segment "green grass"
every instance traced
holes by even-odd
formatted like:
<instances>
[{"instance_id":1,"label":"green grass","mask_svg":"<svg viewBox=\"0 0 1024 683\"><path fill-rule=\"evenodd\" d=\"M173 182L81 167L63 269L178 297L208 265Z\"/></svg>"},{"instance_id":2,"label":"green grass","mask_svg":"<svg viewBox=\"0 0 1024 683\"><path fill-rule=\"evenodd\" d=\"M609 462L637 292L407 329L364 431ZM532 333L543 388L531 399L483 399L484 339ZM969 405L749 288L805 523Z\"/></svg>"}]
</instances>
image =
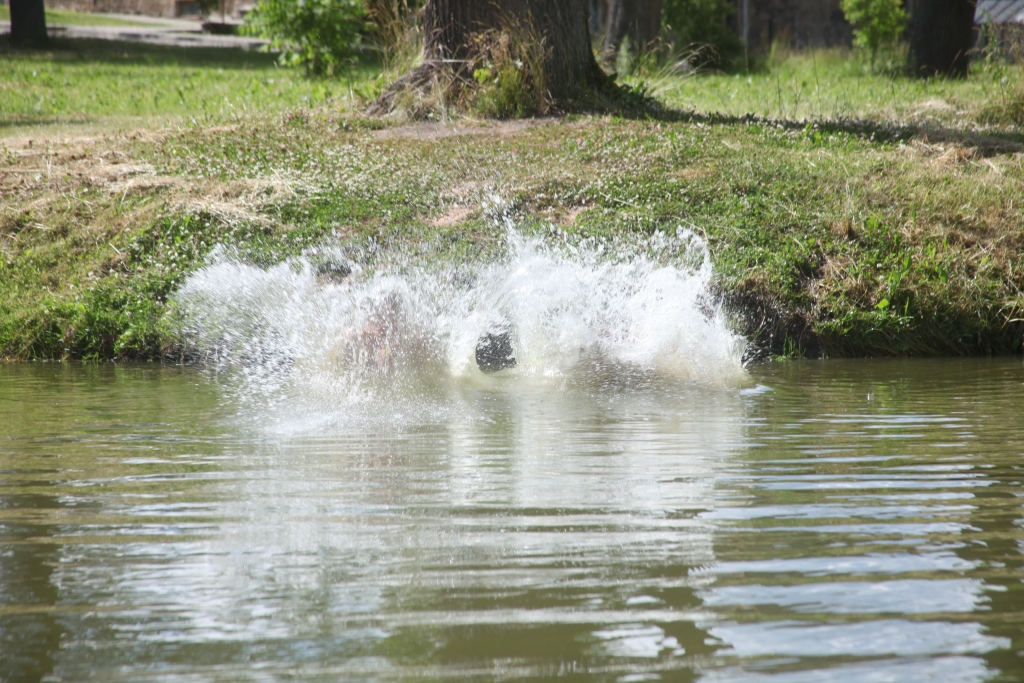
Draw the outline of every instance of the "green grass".
<instances>
[{"instance_id":1,"label":"green grass","mask_svg":"<svg viewBox=\"0 0 1024 683\"><path fill-rule=\"evenodd\" d=\"M209 125L262 112L314 106L330 100L337 107L352 110L363 103L355 94L372 91L370 84L378 70L369 61L356 66L342 79L308 80L300 69L279 68L274 55L237 50L174 48L103 41L56 40L47 52L11 52L0 46L0 126L25 128L42 125L145 125L149 127L182 122L192 125ZM870 120L906 125L992 130L1021 139L1024 122L1020 117L1024 77L1020 67L994 62L977 66L966 81L909 78L872 72L863 58L839 49L777 54L768 61L768 68L740 74L702 73L695 76L677 76L664 69L647 69L625 79L628 84L645 87L671 109L734 117L750 115L794 121L831 119Z\"/></svg>"},{"instance_id":2,"label":"green grass","mask_svg":"<svg viewBox=\"0 0 1024 683\"><path fill-rule=\"evenodd\" d=\"M768 67L747 73L726 74L710 72L688 77L674 76L664 70L650 69L625 79L632 84L644 83L668 107L731 116L753 114L768 118L798 120L843 119L868 119L897 123L926 124L961 128L983 126L993 121L981 115L987 106L1014 97L1023 78L1020 66L994 61L973 65L969 79L961 80L907 78L896 71L881 73L872 71L864 56L841 49L802 52L781 52L769 59ZM1003 122L1024 126L1024 119Z\"/></svg>"},{"instance_id":3,"label":"green grass","mask_svg":"<svg viewBox=\"0 0 1024 683\"><path fill-rule=\"evenodd\" d=\"M111 133L65 141L45 137L45 117L28 130L42 135L30 148L21 136L0 144L0 357L155 357L179 341L166 316L168 296L218 243L234 244L253 263L272 263L311 247L373 241L391 248L424 252L431 259L462 259L500 251L502 230L480 208L493 194L506 199L520 230L546 233L554 226L576 235L617 236L688 227L706 236L714 257L718 289L744 330L766 354L843 356L1019 353L1024 329L1024 153L1009 123L980 135L973 112L918 129L892 129L886 117L866 126L745 121L716 116L628 119L604 116L571 116L546 125L456 122L459 134L437 137L435 130L399 129L356 115L344 81L308 81L244 54L234 66L156 50L102 76L81 78L111 90L118 73L198 73L196 91L212 92L222 69L261 75L284 72L291 79L284 95L240 99L246 107L209 108L203 119L158 102L148 116L187 122L146 133ZM846 80L853 98L849 118L867 117L882 76L856 75L854 67L829 61L836 53L819 53L812 58L794 54L778 67L778 83L794 83L810 61L826 92L840 92ZM961 83L896 81L903 102L983 92L987 72ZM677 88L727 86L736 77L712 74L676 81ZM693 110L778 117L768 104L748 112L713 106L713 91ZM122 111L110 104L93 122L121 120ZM5 56L17 65L46 63L47 56ZM363 67L350 76L356 90L373 72ZM309 96L316 87L344 91L332 99ZM749 77L764 93L771 72ZM68 85L69 98L84 98L84 86Z\"/></svg>"},{"instance_id":4,"label":"green grass","mask_svg":"<svg viewBox=\"0 0 1024 683\"><path fill-rule=\"evenodd\" d=\"M62 10L46 9L46 21L49 26L153 26L154 22L133 21L128 19L84 12L79 12ZM0 21L10 21L9 7L5 5L0 5Z\"/></svg>"},{"instance_id":5,"label":"green grass","mask_svg":"<svg viewBox=\"0 0 1024 683\"><path fill-rule=\"evenodd\" d=\"M306 79L301 70L279 67L273 54L227 49L176 48L98 40L55 40L48 51L4 51L0 45L0 129L16 127L24 131L52 125L91 124L96 127L155 126L179 123L190 125L213 125L257 113L318 105L349 93L349 82ZM370 66L353 69L353 78L361 82L370 76Z\"/></svg>"}]
</instances>

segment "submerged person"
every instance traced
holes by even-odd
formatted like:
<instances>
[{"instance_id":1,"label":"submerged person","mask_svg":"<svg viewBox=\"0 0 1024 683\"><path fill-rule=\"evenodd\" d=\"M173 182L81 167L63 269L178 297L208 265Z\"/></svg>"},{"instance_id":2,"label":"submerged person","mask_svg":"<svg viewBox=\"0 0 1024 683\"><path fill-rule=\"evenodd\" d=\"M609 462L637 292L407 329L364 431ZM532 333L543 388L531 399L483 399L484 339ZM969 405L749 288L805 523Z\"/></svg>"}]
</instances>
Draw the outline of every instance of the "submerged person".
<instances>
[{"instance_id":1,"label":"submerged person","mask_svg":"<svg viewBox=\"0 0 1024 683\"><path fill-rule=\"evenodd\" d=\"M362 324L345 328L340 334L330 354L332 360L350 365L366 367L382 370L389 370L394 366L396 354L402 337L405 318L401 297L396 292L390 292L378 302L374 302L366 319Z\"/></svg>"},{"instance_id":2,"label":"submerged person","mask_svg":"<svg viewBox=\"0 0 1024 683\"><path fill-rule=\"evenodd\" d=\"M345 328L339 335L330 355L333 360L347 365L380 370L392 370L399 358L411 358L420 363L428 362L431 355L425 338L420 335L412 334L401 296L396 292L389 292L380 301L371 304L369 314L361 324ZM515 367L517 363L511 330L505 325L479 336L475 349L475 359L479 370L488 374Z\"/></svg>"}]
</instances>

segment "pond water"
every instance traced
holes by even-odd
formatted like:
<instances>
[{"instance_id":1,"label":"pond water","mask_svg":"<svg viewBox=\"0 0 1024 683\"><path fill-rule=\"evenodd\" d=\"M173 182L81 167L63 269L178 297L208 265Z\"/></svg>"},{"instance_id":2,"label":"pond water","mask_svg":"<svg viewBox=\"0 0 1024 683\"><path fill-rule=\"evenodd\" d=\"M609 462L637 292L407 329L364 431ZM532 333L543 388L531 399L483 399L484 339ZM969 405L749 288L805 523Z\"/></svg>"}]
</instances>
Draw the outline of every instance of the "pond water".
<instances>
[{"instance_id":1,"label":"pond water","mask_svg":"<svg viewBox=\"0 0 1024 683\"><path fill-rule=\"evenodd\" d=\"M689 381L620 381L558 385L501 380L456 383L446 391L448 409L406 414L405 419L297 419L278 398L255 403L243 396L244 371L204 366L32 364L0 365L0 680L518 680L555 678L595 681L973 681L1024 678L1024 513L1021 484L1024 447L1024 366L1020 359L794 362L750 365L743 381L718 385Z\"/></svg>"},{"instance_id":2,"label":"pond water","mask_svg":"<svg viewBox=\"0 0 1024 683\"><path fill-rule=\"evenodd\" d=\"M312 253L263 270L220 251L181 287L172 305L196 365L0 364L0 680L107 681L384 680L789 681L973 681L1024 678L1024 487L1024 364L1021 359L743 363L744 345L711 292L708 250L693 233L654 234L641 243L525 239L510 230L504 258L459 264L345 252ZM480 365L480 340L502 353Z\"/></svg>"}]
</instances>

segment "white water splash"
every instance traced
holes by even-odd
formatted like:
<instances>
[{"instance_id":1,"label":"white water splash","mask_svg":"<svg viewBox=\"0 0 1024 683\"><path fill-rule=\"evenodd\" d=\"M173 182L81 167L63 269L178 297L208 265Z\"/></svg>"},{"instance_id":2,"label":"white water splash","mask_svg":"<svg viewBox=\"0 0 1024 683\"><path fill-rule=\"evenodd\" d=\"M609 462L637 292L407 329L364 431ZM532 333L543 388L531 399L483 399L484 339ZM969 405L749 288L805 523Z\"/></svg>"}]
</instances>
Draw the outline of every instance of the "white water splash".
<instances>
[{"instance_id":1,"label":"white water splash","mask_svg":"<svg viewBox=\"0 0 1024 683\"><path fill-rule=\"evenodd\" d=\"M527 238L509 232L507 257L495 261L454 265L400 258L372 269L350 263L351 275L328 281L318 275L314 257L299 258L265 269L242 263L222 251L184 283L175 300L195 350L216 367L238 372L239 397L265 415L290 413L306 422L358 417L407 417L445 410L454 395L467 386L513 392L560 391L612 392L672 382L711 386L731 384L742 378L743 340L728 329L723 312L708 294L712 267L704 243L692 233L681 229L675 237L660 234L634 245ZM476 367L475 350L482 333L510 330L517 366L487 376Z\"/></svg>"}]
</instances>

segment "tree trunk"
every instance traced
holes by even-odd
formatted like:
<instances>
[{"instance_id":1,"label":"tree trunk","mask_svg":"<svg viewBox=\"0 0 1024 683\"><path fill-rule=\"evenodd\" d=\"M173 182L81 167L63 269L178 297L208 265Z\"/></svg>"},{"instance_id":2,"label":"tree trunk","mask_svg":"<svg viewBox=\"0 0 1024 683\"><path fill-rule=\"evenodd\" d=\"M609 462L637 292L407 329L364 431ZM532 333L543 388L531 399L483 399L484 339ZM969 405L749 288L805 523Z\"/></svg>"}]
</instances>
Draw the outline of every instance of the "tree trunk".
<instances>
[{"instance_id":1,"label":"tree trunk","mask_svg":"<svg viewBox=\"0 0 1024 683\"><path fill-rule=\"evenodd\" d=\"M661 26L662 0L610 0L604 46L605 55L612 56L617 54L624 38L628 37L633 50L642 49L658 38Z\"/></svg>"},{"instance_id":2,"label":"tree trunk","mask_svg":"<svg viewBox=\"0 0 1024 683\"><path fill-rule=\"evenodd\" d=\"M911 37L911 47L916 71L923 76L938 76L965 77L967 73L975 8L975 0L919 0L913 5Z\"/></svg>"},{"instance_id":3,"label":"tree trunk","mask_svg":"<svg viewBox=\"0 0 1024 683\"><path fill-rule=\"evenodd\" d=\"M43 0L10 0L9 12L11 29L10 40L11 45L24 47L45 45L48 39L45 18L45 12Z\"/></svg>"},{"instance_id":4,"label":"tree trunk","mask_svg":"<svg viewBox=\"0 0 1024 683\"><path fill-rule=\"evenodd\" d=\"M428 0L424 13L425 39L425 55L428 60L458 60L467 58L471 53L472 36L488 30L521 30L543 40L545 80L548 91L553 98L573 97L582 89L601 84L606 78L594 59L590 40L588 0Z\"/></svg>"}]
</instances>

